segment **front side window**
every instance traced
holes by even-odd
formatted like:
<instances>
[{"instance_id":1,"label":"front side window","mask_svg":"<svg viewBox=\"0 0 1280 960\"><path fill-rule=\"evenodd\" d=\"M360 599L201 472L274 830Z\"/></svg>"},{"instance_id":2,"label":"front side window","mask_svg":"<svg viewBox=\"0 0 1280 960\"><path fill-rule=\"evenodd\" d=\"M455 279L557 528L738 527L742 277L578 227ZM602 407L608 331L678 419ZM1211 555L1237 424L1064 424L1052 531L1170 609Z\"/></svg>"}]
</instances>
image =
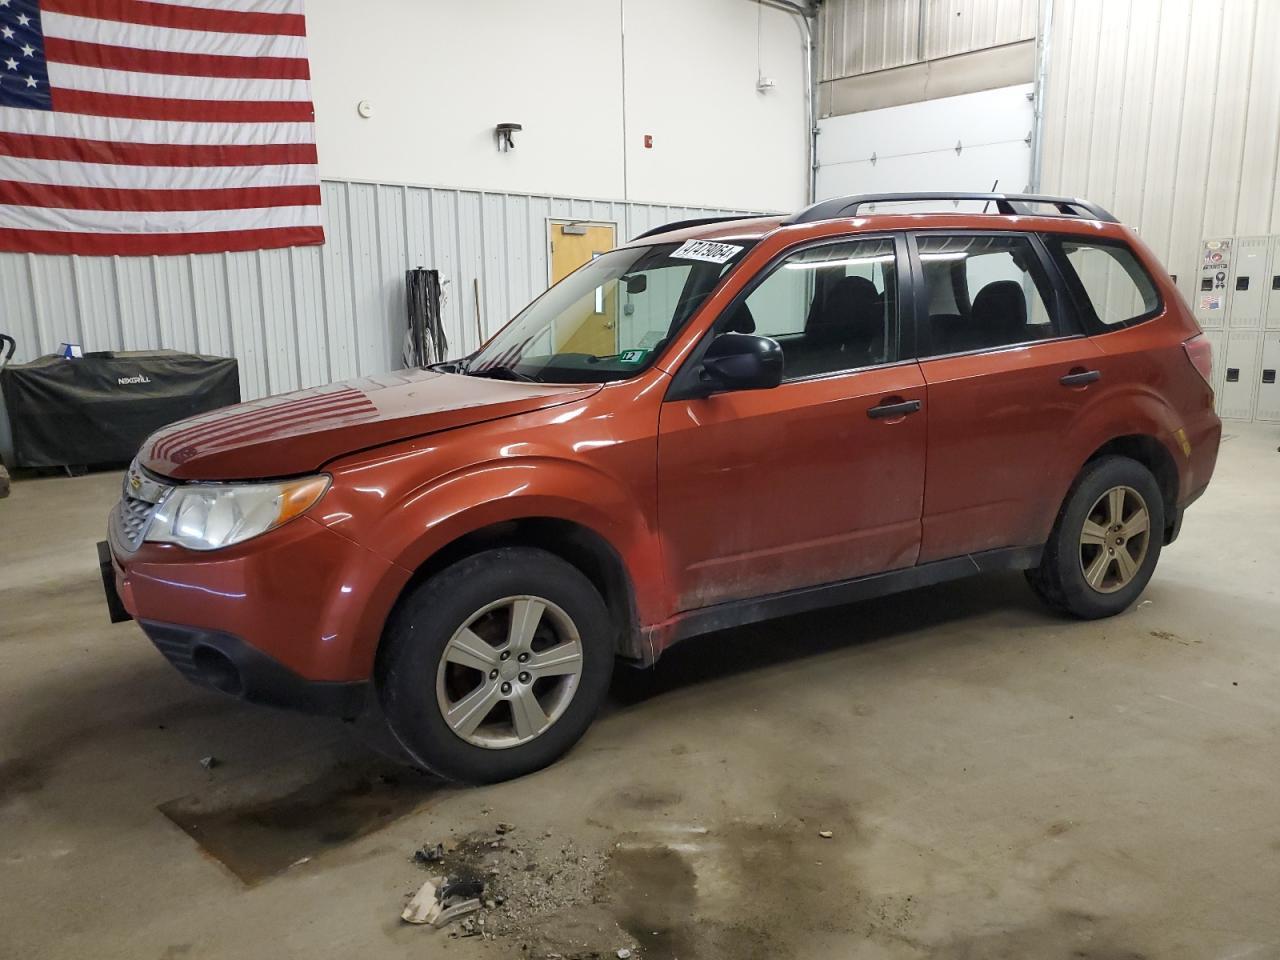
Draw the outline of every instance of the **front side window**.
<instances>
[{"instance_id":1,"label":"front side window","mask_svg":"<svg viewBox=\"0 0 1280 960\"><path fill-rule=\"evenodd\" d=\"M1046 243L1069 281L1078 280L1076 290L1087 319L1104 329L1128 326L1154 316L1160 307L1160 299L1153 281L1129 248L1118 243L1102 243L1063 236L1046 236Z\"/></svg>"},{"instance_id":2,"label":"front side window","mask_svg":"<svg viewBox=\"0 0 1280 960\"><path fill-rule=\"evenodd\" d=\"M873 238L806 248L783 259L749 294L717 321L717 332L749 332L776 339L783 349L785 381L881 364L896 358L897 292L895 248L892 238Z\"/></svg>"},{"instance_id":3,"label":"front side window","mask_svg":"<svg viewBox=\"0 0 1280 960\"><path fill-rule=\"evenodd\" d=\"M565 383L604 382L628 378L648 367L747 250L748 242L687 241L616 249L602 254L562 280L524 310L494 338L460 367L460 373L504 379Z\"/></svg>"},{"instance_id":4,"label":"front side window","mask_svg":"<svg viewBox=\"0 0 1280 960\"><path fill-rule=\"evenodd\" d=\"M929 234L917 236L928 312L928 342L922 345L922 357L1000 348L1065 335L1058 318L1048 305L1053 302L1052 289L1035 249L1028 237L1013 235L958 236Z\"/></svg>"}]
</instances>

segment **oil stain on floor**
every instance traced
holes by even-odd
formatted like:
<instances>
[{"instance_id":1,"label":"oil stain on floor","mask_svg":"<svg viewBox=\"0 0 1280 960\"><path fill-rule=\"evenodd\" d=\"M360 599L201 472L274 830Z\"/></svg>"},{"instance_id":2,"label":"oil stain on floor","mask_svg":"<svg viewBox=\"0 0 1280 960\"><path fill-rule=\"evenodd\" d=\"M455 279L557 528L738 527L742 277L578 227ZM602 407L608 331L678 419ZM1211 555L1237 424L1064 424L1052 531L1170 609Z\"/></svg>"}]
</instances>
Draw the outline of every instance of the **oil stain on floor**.
<instances>
[{"instance_id":1,"label":"oil stain on floor","mask_svg":"<svg viewBox=\"0 0 1280 960\"><path fill-rule=\"evenodd\" d=\"M380 829L423 806L443 788L439 781L389 762L373 760L338 764L303 782L263 782L262 777L248 777L161 804L159 810L194 839L205 852L223 864L246 885L256 885L290 868Z\"/></svg>"}]
</instances>

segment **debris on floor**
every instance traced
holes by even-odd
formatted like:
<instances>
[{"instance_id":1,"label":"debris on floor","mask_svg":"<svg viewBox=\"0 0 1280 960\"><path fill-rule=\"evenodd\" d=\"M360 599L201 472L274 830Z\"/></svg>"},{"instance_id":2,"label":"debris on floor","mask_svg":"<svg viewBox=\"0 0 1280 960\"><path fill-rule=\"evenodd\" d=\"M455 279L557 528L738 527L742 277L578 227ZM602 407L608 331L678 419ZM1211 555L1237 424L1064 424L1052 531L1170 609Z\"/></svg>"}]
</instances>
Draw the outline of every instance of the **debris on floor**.
<instances>
[{"instance_id":1,"label":"debris on floor","mask_svg":"<svg viewBox=\"0 0 1280 960\"><path fill-rule=\"evenodd\" d=\"M444 847L443 843L438 843L433 847L422 846L424 847L415 850L412 858L414 862L421 864L428 864L440 862L444 859Z\"/></svg>"},{"instance_id":2,"label":"debris on floor","mask_svg":"<svg viewBox=\"0 0 1280 960\"><path fill-rule=\"evenodd\" d=\"M509 843L515 826L503 823L498 838L489 831L478 831L435 844L427 843L413 852L412 861L433 874L406 906L402 915L406 922L440 925L472 913L451 927L450 936L516 939L529 944L528 957L544 957L532 944L560 953L563 958L574 956L613 957L619 945L591 941L571 922L572 933L560 921L568 915L580 920L581 913L607 900L603 884L608 857L605 852L585 854L570 841L552 842L534 832L517 845ZM443 898L446 907L456 899L468 905L467 910L438 917L433 906ZM607 934L598 930L593 935L616 936L616 927ZM457 881L469 881L473 886L463 888Z\"/></svg>"},{"instance_id":3,"label":"debris on floor","mask_svg":"<svg viewBox=\"0 0 1280 960\"><path fill-rule=\"evenodd\" d=\"M220 765L221 765L221 760L214 755L204 756L200 761L200 765L207 770L211 770Z\"/></svg>"},{"instance_id":4,"label":"debris on floor","mask_svg":"<svg viewBox=\"0 0 1280 960\"><path fill-rule=\"evenodd\" d=\"M829 839L833 837L833 832L830 830L821 830L817 832L819 836L824 839Z\"/></svg>"},{"instance_id":5,"label":"debris on floor","mask_svg":"<svg viewBox=\"0 0 1280 960\"><path fill-rule=\"evenodd\" d=\"M444 877L435 877L426 881L411 898L400 916L405 922L421 925L429 924L437 928L445 926L456 919L481 909L480 897L484 888L484 881L472 880L449 881ZM474 925L467 929L476 929Z\"/></svg>"},{"instance_id":6,"label":"debris on floor","mask_svg":"<svg viewBox=\"0 0 1280 960\"><path fill-rule=\"evenodd\" d=\"M516 829L514 825L504 822L498 822L495 832L500 835L512 832Z\"/></svg>"}]
</instances>

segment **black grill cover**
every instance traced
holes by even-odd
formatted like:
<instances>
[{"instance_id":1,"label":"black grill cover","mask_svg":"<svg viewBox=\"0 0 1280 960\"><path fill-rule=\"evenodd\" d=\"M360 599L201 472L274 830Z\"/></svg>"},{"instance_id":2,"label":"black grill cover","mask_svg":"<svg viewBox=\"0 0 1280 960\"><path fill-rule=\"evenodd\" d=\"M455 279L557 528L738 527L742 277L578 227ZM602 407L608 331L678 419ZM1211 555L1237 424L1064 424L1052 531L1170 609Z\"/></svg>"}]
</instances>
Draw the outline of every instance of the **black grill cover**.
<instances>
[{"instance_id":1,"label":"black grill cover","mask_svg":"<svg viewBox=\"0 0 1280 960\"><path fill-rule=\"evenodd\" d=\"M13 434L15 458L18 466L37 467L122 463L131 460L147 436L163 425L240 401L237 360L167 351L148 352L96 352L72 359L48 355L26 364L10 365L0 371L0 380Z\"/></svg>"}]
</instances>

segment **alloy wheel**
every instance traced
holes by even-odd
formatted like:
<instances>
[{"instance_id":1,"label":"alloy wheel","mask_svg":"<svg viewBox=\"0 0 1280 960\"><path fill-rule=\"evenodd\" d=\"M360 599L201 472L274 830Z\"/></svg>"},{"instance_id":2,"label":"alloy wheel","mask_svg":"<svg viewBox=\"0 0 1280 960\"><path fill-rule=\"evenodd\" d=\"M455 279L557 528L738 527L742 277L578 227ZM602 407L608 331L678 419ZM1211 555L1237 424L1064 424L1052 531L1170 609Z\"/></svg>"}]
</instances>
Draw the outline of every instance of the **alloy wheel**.
<instances>
[{"instance_id":1,"label":"alloy wheel","mask_svg":"<svg viewBox=\"0 0 1280 960\"><path fill-rule=\"evenodd\" d=\"M583 650L580 635L571 618L557 605L541 597L524 595L503 598L488 604L470 616L450 639L438 666L436 688L438 706L447 725L468 744L489 749L502 749L522 745L540 736L561 717L572 701L583 671Z\"/></svg>"},{"instance_id":2,"label":"alloy wheel","mask_svg":"<svg viewBox=\"0 0 1280 960\"><path fill-rule=\"evenodd\" d=\"M1138 573L1147 554L1150 538L1150 517L1144 498L1130 486L1116 486L1103 493L1092 506L1085 518L1080 536L1080 565L1086 584L1099 593L1113 593L1126 587Z\"/></svg>"}]
</instances>

